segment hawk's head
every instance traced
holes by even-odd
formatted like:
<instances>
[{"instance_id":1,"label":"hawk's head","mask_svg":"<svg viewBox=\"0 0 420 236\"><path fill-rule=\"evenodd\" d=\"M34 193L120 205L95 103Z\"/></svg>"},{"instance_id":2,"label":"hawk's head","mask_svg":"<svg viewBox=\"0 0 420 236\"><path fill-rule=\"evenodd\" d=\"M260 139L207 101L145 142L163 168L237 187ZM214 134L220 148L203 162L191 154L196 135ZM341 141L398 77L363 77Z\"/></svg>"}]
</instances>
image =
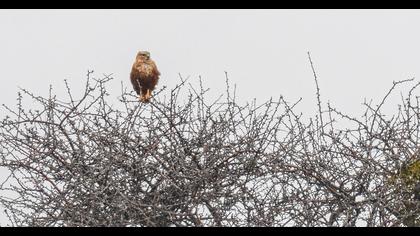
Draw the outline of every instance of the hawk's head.
<instances>
[{"instance_id":1,"label":"hawk's head","mask_svg":"<svg viewBox=\"0 0 420 236\"><path fill-rule=\"evenodd\" d=\"M137 60L143 60L141 61L148 60L150 59L150 52L146 51L139 51L136 57Z\"/></svg>"}]
</instances>

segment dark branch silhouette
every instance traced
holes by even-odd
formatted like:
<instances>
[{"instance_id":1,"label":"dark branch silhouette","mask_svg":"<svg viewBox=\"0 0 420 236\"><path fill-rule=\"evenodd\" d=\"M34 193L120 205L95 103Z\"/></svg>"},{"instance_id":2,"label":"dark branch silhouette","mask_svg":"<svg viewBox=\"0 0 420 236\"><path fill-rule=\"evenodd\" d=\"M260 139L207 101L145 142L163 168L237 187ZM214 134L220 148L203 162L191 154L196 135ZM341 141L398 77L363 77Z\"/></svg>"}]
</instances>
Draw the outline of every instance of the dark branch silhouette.
<instances>
[{"instance_id":1,"label":"dark branch silhouette","mask_svg":"<svg viewBox=\"0 0 420 236\"><path fill-rule=\"evenodd\" d=\"M366 113L359 118L342 113L328 103L328 109L322 111L317 80L318 115L306 122L294 108L300 102L287 103L282 96L262 103L238 104L227 80L227 92L213 101L206 99L207 88L193 86L181 78L181 83L170 91L170 96L160 96L167 88L157 91L149 104L139 103L133 93L123 91L119 101L125 109L116 109L108 99L106 86L111 76L96 79L88 72L84 94L76 100L67 83L67 98L60 97L51 91L47 98L37 96L26 90L21 90L16 108L3 105L6 116L0 123L0 166L8 170L9 176L0 183L0 203L5 209L11 225L18 226L419 226L420 138L420 116L419 97L415 96L419 82L403 97L397 114L389 117L381 113L381 108L394 88L402 83L413 83L413 80L396 82L377 107L365 102ZM38 110L24 108L22 102L25 97L43 108ZM353 124L352 128L337 128L337 122L347 121ZM189 96L181 98L181 91L186 91Z\"/></svg>"}]
</instances>

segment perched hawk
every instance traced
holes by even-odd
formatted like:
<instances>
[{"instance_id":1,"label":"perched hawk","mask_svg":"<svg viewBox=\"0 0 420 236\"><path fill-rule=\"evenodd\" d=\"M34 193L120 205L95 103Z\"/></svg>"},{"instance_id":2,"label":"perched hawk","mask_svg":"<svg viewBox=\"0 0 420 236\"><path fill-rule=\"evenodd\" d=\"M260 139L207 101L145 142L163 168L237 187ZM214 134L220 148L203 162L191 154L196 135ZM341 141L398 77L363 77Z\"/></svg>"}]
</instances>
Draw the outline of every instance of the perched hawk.
<instances>
[{"instance_id":1,"label":"perched hawk","mask_svg":"<svg viewBox=\"0 0 420 236\"><path fill-rule=\"evenodd\" d=\"M150 53L146 51L138 51L137 55L130 74L130 79L134 89L139 97L140 102L150 102L151 94L155 87L158 82L160 73L157 68L155 63L150 57Z\"/></svg>"}]
</instances>

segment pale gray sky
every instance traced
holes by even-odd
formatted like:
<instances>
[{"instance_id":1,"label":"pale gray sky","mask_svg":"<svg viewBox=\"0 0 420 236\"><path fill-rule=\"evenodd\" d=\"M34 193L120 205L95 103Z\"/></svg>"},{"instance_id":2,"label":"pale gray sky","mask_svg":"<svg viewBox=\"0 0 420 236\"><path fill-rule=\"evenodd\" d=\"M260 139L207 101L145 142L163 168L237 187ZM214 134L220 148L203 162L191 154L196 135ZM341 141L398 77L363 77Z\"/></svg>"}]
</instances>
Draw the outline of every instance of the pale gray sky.
<instances>
[{"instance_id":1,"label":"pale gray sky","mask_svg":"<svg viewBox=\"0 0 420 236\"><path fill-rule=\"evenodd\" d=\"M2 86L1 101L7 104L14 104L18 85L46 95L50 83L59 91L63 86L63 79L68 79L73 87L82 89L87 69L94 69L97 76L113 73L116 79L112 85L112 96L118 96L121 80L128 84L129 71L137 50L149 50L162 72L160 85L173 86L178 80L178 72L185 76L191 75L192 81L200 75L215 95L224 91L224 70L229 73L231 81L237 84L240 100L247 101L255 97L261 102L272 96L277 97L281 94L291 101L303 96L304 100L299 109L309 113L316 109L314 84L306 53L310 50L320 79L322 97L325 101L330 100L338 107L349 113L359 112L364 97L379 99L391 85L392 81L406 79L419 74L420 36L420 10L414 10L0 10L0 66Z\"/></svg>"},{"instance_id":2,"label":"pale gray sky","mask_svg":"<svg viewBox=\"0 0 420 236\"><path fill-rule=\"evenodd\" d=\"M314 83L306 52L310 50L317 71L324 101L329 100L345 112L356 115L361 113L361 103L364 97L376 99L385 94L393 81L414 77L420 73L420 10L414 10L0 10L0 79L2 83L0 97L1 103L14 104L19 86L43 95L47 94L49 83L58 91L63 91L63 80L68 79L73 88L82 90L87 69L94 69L96 76L113 73L116 80L112 82L111 96L115 97L119 95L121 81L131 88L128 77L137 50L149 50L163 75L158 86L174 86L178 81L178 73L196 79L200 74L206 86L210 87L214 95L224 92L225 81L224 71L228 72L232 82L236 84L240 101L249 101L255 97L261 102L271 97L278 97L281 93L288 101L294 101L301 97L305 98L298 109L305 113L316 112Z\"/></svg>"}]
</instances>

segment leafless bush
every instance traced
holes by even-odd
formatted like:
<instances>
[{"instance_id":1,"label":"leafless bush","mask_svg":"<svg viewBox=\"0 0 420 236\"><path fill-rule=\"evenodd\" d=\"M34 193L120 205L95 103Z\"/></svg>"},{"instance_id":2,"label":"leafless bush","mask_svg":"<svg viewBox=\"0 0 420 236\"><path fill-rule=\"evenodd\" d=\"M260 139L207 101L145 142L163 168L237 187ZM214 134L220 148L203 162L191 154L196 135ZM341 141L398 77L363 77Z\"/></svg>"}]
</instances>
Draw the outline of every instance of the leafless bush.
<instances>
[{"instance_id":1,"label":"leafless bush","mask_svg":"<svg viewBox=\"0 0 420 236\"><path fill-rule=\"evenodd\" d=\"M51 92L47 98L39 97L23 89L16 108L5 106L8 116L1 121L0 134L0 165L11 173L0 186L0 202L4 207L12 225L28 226L419 226L419 199L415 197L415 189L420 179L420 155L419 140L420 124L419 97L415 95L419 82L402 99L398 114L388 118L381 112L381 108L394 88L402 83L412 83L412 80L395 82L379 105L365 103L366 111L363 117L357 118L344 114L328 104L323 109L319 94L318 81L314 70L318 99L318 115L306 122L294 107L299 101L290 104L280 97L258 105L254 102L242 105L235 100L235 90L228 87L225 94L214 101L207 101L204 86L194 87L183 80L164 98L159 90L150 104L139 103L133 94L123 91L120 102L124 105L124 109L113 108L107 98L106 84L111 78L94 79L88 72L84 96L75 100L69 87L67 100L63 101ZM41 106L40 110L26 109L21 105L24 95ZM339 121L352 121L354 128L336 128ZM180 100L180 91L186 91L189 95Z\"/></svg>"}]
</instances>

